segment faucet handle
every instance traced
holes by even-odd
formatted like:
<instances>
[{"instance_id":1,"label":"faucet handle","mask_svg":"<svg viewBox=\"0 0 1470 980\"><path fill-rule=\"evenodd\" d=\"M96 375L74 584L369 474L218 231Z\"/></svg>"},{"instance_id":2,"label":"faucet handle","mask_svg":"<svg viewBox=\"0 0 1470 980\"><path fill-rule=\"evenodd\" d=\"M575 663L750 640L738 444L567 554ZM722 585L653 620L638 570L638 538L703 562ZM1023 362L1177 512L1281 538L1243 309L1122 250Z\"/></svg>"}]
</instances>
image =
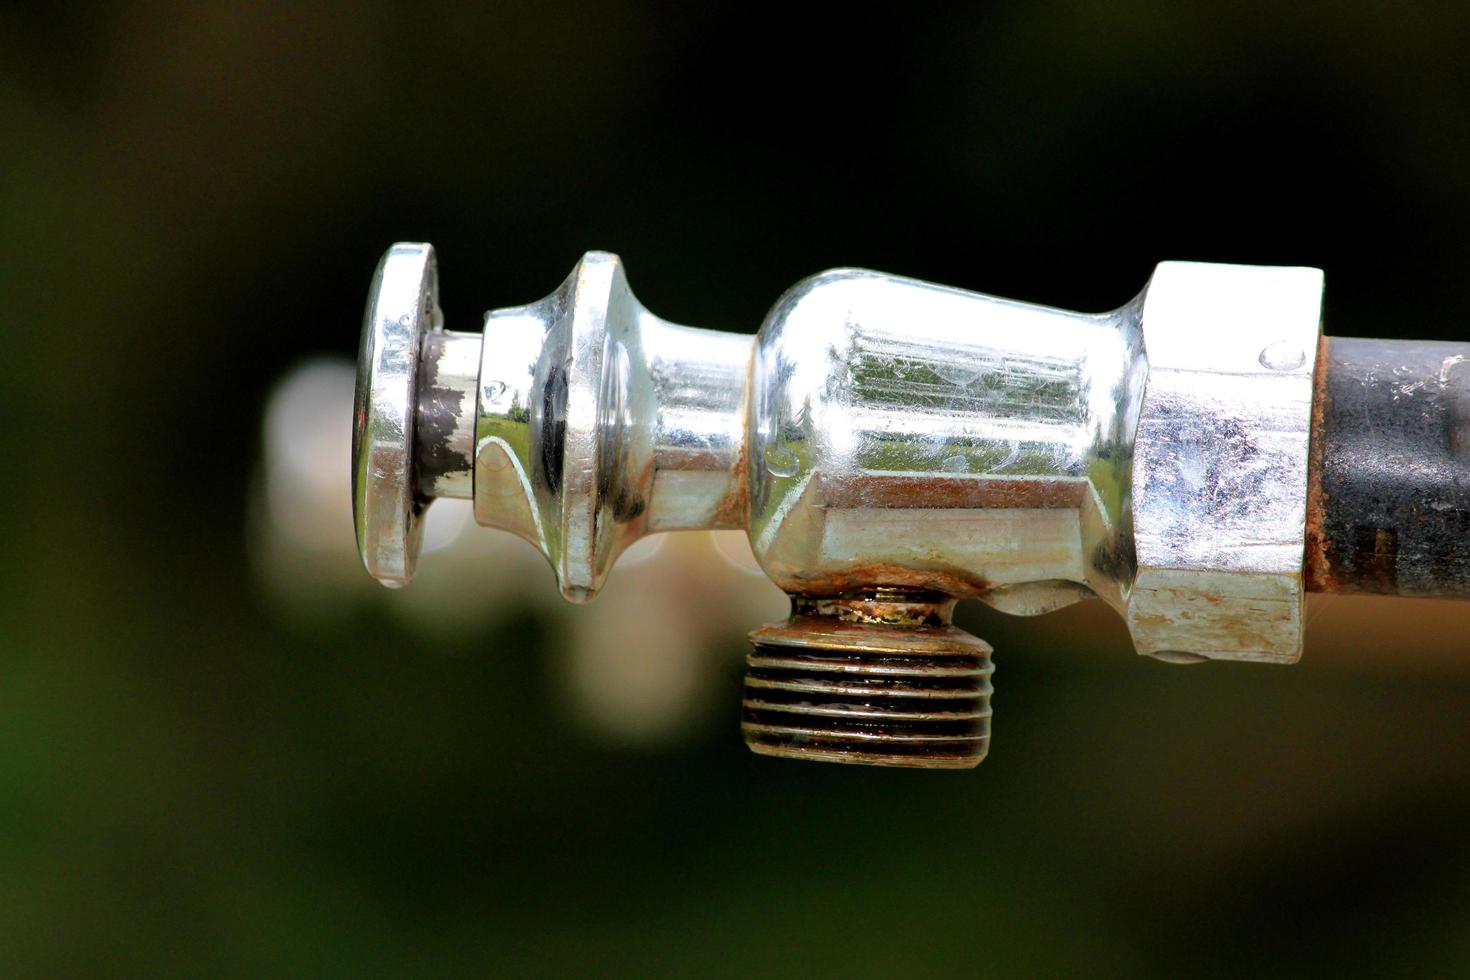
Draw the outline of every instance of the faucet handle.
<instances>
[{"instance_id":1,"label":"faucet handle","mask_svg":"<svg viewBox=\"0 0 1470 980\"><path fill-rule=\"evenodd\" d=\"M354 407L352 459L353 517L359 554L368 572L385 586L400 587L412 578L421 538L421 519L426 501L418 494L414 470L415 436L420 353L425 335L443 330L439 305L436 256L431 244L399 242L389 249L376 268L364 317Z\"/></svg>"},{"instance_id":2,"label":"faucet handle","mask_svg":"<svg viewBox=\"0 0 1470 980\"><path fill-rule=\"evenodd\" d=\"M752 337L672 324L651 314L634 296L618 255L588 251L558 289L537 302L486 313L482 334L443 329L433 248L427 244L399 243L388 250L375 273L364 322L355 405L353 459L354 515L360 554L369 574L390 588L406 584L413 575L422 512L438 496L472 499L478 524L512 531L536 546L552 565L564 598L583 603L596 595L617 556L642 535L658 531L744 527L745 401Z\"/></svg>"}]
</instances>

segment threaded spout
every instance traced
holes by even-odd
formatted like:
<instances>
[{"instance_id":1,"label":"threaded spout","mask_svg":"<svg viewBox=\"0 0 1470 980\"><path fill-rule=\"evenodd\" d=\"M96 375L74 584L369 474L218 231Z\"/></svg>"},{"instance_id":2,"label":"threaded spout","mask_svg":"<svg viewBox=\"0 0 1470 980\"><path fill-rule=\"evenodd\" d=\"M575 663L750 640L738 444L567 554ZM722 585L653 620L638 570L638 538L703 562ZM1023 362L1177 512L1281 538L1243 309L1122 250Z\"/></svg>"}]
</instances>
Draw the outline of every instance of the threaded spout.
<instances>
[{"instance_id":1,"label":"threaded spout","mask_svg":"<svg viewBox=\"0 0 1470 980\"><path fill-rule=\"evenodd\" d=\"M972 768L986 756L990 733L991 647L949 623L954 600L882 596L832 600L793 597L793 613L786 621L754 631L745 684L742 731L749 747L758 754L827 762L923 768Z\"/></svg>"}]
</instances>

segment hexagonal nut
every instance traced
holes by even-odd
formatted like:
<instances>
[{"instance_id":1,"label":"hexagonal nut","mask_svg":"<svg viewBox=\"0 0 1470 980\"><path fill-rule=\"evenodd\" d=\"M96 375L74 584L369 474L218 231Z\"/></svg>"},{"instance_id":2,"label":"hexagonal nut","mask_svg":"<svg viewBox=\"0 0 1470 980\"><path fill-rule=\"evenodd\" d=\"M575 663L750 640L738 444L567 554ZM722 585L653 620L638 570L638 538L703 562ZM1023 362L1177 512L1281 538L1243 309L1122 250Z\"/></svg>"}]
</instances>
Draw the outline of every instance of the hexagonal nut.
<instances>
[{"instance_id":1,"label":"hexagonal nut","mask_svg":"<svg viewBox=\"0 0 1470 980\"><path fill-rule=\"evenodd\" d=\"M1141 321L1149 372L1137 430L1133 468L1133 515L1137 568L1125 614L1137 651L1168 660L1222 659L1291 663L1300 658L1303 635L1305 526L1314 369L1319 340L1323 275L1318 269L1167 262L1158 266L1143 297Z\"/></svg>"}]
</instances>

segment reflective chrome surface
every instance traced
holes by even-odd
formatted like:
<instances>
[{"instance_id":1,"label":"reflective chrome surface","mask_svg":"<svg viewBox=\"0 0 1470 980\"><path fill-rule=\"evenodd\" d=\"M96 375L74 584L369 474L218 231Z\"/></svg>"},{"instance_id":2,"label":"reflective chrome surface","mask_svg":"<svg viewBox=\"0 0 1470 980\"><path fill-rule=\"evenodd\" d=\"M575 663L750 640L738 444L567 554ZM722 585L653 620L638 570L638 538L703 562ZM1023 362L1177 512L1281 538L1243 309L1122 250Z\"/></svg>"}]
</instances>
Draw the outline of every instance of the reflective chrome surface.
<instances>
[{"instance_id":1,"label":"reflective chrome surface","mask_svg":"<svg viewBox=\"0 0 1470 980\"><path fill-rule=\"evenodd\" d=\"M1199 658L1296 662L1302 647L1308 462L1323 277L1318 269L1165 262L1157 268L1146 293L1141 319L1149 361L1146 396L1138 430L1134 471L1134 518L1138 571L1126 612L1131 635L1138 651L1176 660Z\"/></svg>"},{"instance_id":2,"label":"reflective chrome surface","mask_svg":"<svg viewBox=\"0 0 1470 980\"><path fill-rule=\"evenodd\" d=\"M394 588L410 581L419 547L419 518L424 502L417 496L414 469L414 421L418 404L418 369L423 336L443 325L438 303L437 269L433 249L428 244L398 243L388 250L375 272L363 324L354 409L352 472L354 523L359 553L367 570L377 581Z\"/></svg>"},{"instance_id":3,"label":"reflective chrome surface","mask_svg":"<svg viewBox=\"0 0 1470 980\"><path fill-rule=\"evenodd\" d=\"M433 331L424 336L421 348L415 426L415 461L419 490L424 497L471 499L473 487L474 418L482 339L479 334L448 331Z\"/></svg>"},{"instance_id":4,"label":"reflective chrome surface","mask_svg":"<svg viewBox=\"0 0 1470 980\"><path fill-rule=\"evenodd\" d=\"M837 270L806 279L779 301L761 329L753 372L749 467L752 543L765 571L789 593L834 596L877 585L983 598L1006 611L1035 614L1094 592L1121 606L1132 569L1129 510L1132 446L1146 369L1134 306L1097 317L1024 304L861 270Z\"/></svg>"},{"instance_id":5,"label":"reflective chrome surface","mask_svg":"<svg viewBox=\"0 0 1470 980\"><path fill-rule=\"evenodd\" d=\"M512 530L537 546L553 565L564 597L583 602L595 595L617 555L640 536L651 531L740 527L743 523L743 405L751 344L748 337L673 325L650 314L631 293L619 258L607 253L589 252L557 291L535 304L489 312L485 321L475 445L474 493L476 518L481 524Z\"/></svg>"},{"instance_id":6,"label":"reflective chrome surface","mask_svg":"<svg viewBox=\"0 0 1470 980\"><path fill-rule=\"evenodd\" d=\"M745 527L764 572L792 595L831 597L887 591L979 598L1007 612L1034 615L1095 594L1125 614L1139 650L1168 659L1294 660L1300 651L1306 462L1321 287L1317 270L1165 263L1139 298L1110 313L1081 315L863 270L835 270L808 278L779 299L755 339L665 323L636 301L617 256L592 251L550 297L487 314L474 371L474 334L436 334L424 348L421 382L436 389L418 400L420 439L446 450L421 466L419 486L446 497L472 493L478 523L515 531L551 561L564 597L583 602L596 594L618 554L644 534L666 530ZM438 328L430 278L418 293L381 276L364 346L364 381L377 462L356 496L406 505L370 512L367 540L396 542L399 529L412 529L414 479L400 463L413 455L401 422L413 405L412 332ZM475 375L472 466L464 465L471 374ZM363 557L380 580L395 580L380 549ZM405 303L425 314L404 320Z\"/></svg>"}]
</instances>

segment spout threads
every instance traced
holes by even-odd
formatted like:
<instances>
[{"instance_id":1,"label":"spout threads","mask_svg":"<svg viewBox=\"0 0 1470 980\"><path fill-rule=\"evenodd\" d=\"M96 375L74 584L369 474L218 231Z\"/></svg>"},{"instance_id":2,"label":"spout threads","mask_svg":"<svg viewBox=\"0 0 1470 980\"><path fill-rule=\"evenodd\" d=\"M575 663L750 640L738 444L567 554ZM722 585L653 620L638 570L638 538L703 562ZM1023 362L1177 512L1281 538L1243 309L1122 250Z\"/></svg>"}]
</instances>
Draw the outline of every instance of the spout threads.
<instances>
[{"instance_id":1,"label":"spout threads","mask_svg":"<svg viewBox=\"0 0 1470 980\"><path fill-rule=\"evenodd\" d=\"M985 757L990 734L990 646L947 623L915 626L873 621L843 621L829 615L799 615L753 633L744 693L742 729L749 748L760 754L829 762L924 768L972 768Z\"/></svg>"}]
</instances>

